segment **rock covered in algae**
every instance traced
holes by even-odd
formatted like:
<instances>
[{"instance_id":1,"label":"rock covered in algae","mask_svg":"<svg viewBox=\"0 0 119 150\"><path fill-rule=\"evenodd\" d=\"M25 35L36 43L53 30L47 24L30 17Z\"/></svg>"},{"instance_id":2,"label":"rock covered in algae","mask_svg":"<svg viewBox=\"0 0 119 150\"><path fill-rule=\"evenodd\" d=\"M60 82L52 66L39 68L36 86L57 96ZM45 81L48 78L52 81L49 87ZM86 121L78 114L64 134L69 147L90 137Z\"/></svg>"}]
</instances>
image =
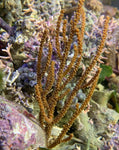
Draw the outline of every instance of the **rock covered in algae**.
<instances>
[{"instance_id":1,"label":"rock covered in algae","mask_svg":"<svg viewBox=\"0 0 119 150\"><path fill-rule=\"evenodd\" d=\"M21 106L17 104L15 104L10 101L9 101L2 97L0 97L0 149L10 149L21 150L25 150L30 147L34 148L41 147L45 147L45 134L44 132L37 123L35 119L31 114L26 111L26 109Z\"/></svg>"},{"instance_id":2,"label":"rock covered in algae","mask_svg":"<svg viewBox=\"0 0 119 150\"><path fill-rule=\"evenodd\" d=\"M118 76L111 78L108 85L110 89L114 89L118 91L119 93L119 76Z\"/></svg>"},{"instance_id":3,"label":"rock covered in algae","mask_svg":"<svg viewBox=\"0 0 119 150\"><path fill-rule=\"evenodd\" d=\"M119 112L118 114L115 110L107 108L106 106L103 106L99 104L92 100L91 103L90 111L87 114L85 111L80 114L72 127L72 128L74 132L75 137L83 141L83 142L84 143L80 144L83 150L85 150L87 146L91 150L97 150L97 148L100 148L102 150L103 146L104 146L106 141L110 141L111 138L115 139L114 133L109 129L110 125L111 125L115 126L117 123L119 119Z\"/></svg>"},{"instance_id":4,"label":"rock covered in algae","mask_svg":"<svg viewBox=\"0 0 119 150\"><path fill-rule=\"evenodd\" d=\"M1 0L0 3L0 16L4 18L7 22L7 23L12 24L15 20L17 17L17 20L20 14L21 14L22 8L22 4L21 0Z\"/></svg>"},{"instance_id":5,"label":"rock covered in algae","mask_svg":"<svg viewBox=\"0 0 119 150\"><path fill-rule=\"evenodd\" d=\"M87 113L83 112L78 116L78 117L74 124L73 129L74 127L74 133L75 137L81 140L82 141L84 141L80 144L82 148L82 150L85 150L87 146L91 149L89 150L95 150L101 146L102 144L103 146L103 143L99 138L97 135L96 131L95 130L95 126L92 122L92 121L88 115Z\"/></svg>"}]
</instances>

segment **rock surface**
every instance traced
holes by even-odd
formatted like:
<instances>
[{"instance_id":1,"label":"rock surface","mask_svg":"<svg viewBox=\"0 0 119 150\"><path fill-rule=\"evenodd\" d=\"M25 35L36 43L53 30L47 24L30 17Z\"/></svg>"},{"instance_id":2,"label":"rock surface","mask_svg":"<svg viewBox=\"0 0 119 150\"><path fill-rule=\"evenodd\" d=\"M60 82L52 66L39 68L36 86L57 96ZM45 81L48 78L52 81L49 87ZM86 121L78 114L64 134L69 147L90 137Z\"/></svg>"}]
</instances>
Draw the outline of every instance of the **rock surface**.
<instances>
[{"instance_id":1,"label":"rock surface","mask_svg":"<svg viewBox=\"0 0 119 150\"><path fill-rule=\"evenodd\" d=\"M37 123L35 119L32 114L28 113L26 109L21 106L17 104L15 104L10 101L9 101L2 97L0 97L0 149L6 149L4 150L10 149L21 150L25 150L30 147L35 148L41 147L45 147L45 134L44 132Z\"/></svg>"}]
</instances>

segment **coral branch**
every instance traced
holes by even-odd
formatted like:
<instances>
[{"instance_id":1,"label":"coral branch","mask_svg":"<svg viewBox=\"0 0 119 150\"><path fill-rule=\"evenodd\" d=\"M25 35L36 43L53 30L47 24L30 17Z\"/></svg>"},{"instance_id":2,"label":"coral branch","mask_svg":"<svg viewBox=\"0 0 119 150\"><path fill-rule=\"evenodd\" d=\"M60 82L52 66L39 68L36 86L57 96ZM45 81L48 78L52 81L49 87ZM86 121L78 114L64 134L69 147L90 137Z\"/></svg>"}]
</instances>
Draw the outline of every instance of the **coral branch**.
<instances>
[{"instance_id":1,"label":"coral branch","mask_svg":"<svg viewBox=\"0 0 119 150\"><path fill-rule=\"evenodd\" d=\"M14 34L14 28L9 26L0 16L0 27L6 31L10 36L13 36Z\"/></svg>"},{"instance_id":2,"label":"coral branch","mask_svg":"<svg viewBox=\"0 0 119 150\"><path fill-rule=\"evenodd\" d=\"M42 66L42 61L43 48L48 32L49 31L45 30L42 37L38 55L37 74L37 84L35 87L36 94L36 98L39 104L40 109L39 116L41 126L45 131L46 135L47 147L50 148L54 147L58 144L65 142L71 139L72 134L65 138L64 137L67 132L77 117L85 108L88 104L90 100L96 86L99 76L101 70L99 66L100 62L98 61L100 60L107 34L108 25L109 21L109 17L106 18L104 25L103 33L101 41L96 53L94 57L89 65L83 73L81 77L73 81L74 77L75 77L83 58L83 40L85 28L85 13L83 7L84 0L80 0L78 4L78 9L77 9L73 19L70 22L70 31L69 35L70 36L66 35L67 28L67 19L63 20L64 10L62 10L57 22L55 40L57 55L58 66L58 70L55 76L55 62L52 60L53 50L51 42L49 42L49 50L46 58L47 58L45 65L46 66ZM86 88L90 85L90 90L81 106L77 103L75 107L76 107L75 111L67 123L63 127L61 132L53 142L50 139L52 127L57 123L64 117L71 105L73 100L80 89ZM74 44L74 54L68 65L67 64L71 46L74 36L77 38L77 45ZM58 102L63 99L64 104L56 116L55 111L57 107ZM59 37L61 32L60 28L62 22L63 21L62 36L64 47L62 50L60 44L60 39ZM67 84L71 84L72 81L75 82L75 86L71 89L67 88ZM90 73L94 72L93 76L86 84L86 80L90 74ZM77 24L80 19L81 23L81 27L82 28L78 29ZM41 83L43 79L45 79L45 83ZM95 67L95 72L94 70Z\"/></svg>"}]
</instances>

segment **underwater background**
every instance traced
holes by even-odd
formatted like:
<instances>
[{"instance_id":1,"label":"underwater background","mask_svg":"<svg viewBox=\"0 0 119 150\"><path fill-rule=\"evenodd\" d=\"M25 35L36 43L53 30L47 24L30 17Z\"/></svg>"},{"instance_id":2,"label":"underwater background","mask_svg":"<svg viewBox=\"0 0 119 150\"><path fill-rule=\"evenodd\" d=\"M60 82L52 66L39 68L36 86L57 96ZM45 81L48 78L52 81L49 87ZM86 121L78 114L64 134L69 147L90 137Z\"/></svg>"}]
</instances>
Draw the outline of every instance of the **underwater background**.
<instances>
[{"instance_id":1,"label":"underwater background","mask_svg":"<svg viewBox=\"0 0 119 150\"><path fill-rule=\"evenodd\" d=\"M0 150L40 150L44 149L63 150L119 150L119 0L0 0ZM64 130L67 124L67 131L64 135L63 140L59 137ZM73 117L77 109L78 106L81 111L76 117ZM110 19L106 23L107 15ZM81 81L81 87L78 86L79 81ZM56 119L61 115L61 120ZM71 99L68 106L68 98ZM72 118L72 123L70 122L70 118ZM49 127L51 132L49 135ZM101 50L100 54L97 53ZM80 10L78 15L78 9ZM91 69L87 71L90 67ZM54 144L54 146L49 146Z\"/></svg>"}]
</instances>

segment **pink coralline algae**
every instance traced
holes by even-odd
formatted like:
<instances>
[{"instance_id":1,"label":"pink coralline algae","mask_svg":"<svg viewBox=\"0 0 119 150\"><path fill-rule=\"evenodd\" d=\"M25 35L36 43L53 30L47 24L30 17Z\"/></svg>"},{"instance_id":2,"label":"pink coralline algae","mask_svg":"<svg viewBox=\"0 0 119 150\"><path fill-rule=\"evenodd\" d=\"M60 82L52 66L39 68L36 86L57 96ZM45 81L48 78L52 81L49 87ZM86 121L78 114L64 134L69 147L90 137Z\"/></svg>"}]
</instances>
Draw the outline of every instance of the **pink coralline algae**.
<instances>
[{"instance_id":1,"label":"pink coralline algae","mask_svg":"<svg viewBox=\"0 0 119 150\"><path fill-rule=\"evenodd\" d=\"M44 132L37 123L35 119L32 114L28 113L26 109L21 106L17 104L12 103L12 102L7 100L2 97L0 97L0 150L25 150L30 147L34 148L41 147L45 147L45 136Z\"/></svg>"},{"instance_id":2,"label":"pink coralline algae","mask_svg":"<svg viewBox=\"0 0 119 150\"><path fill-rule=\"evenodd\" d=\"M113 150L119 150L119 121L118 123L114 125L110 125L109 128L111 131L112 129L113 134L112 138L110 140L106 141L104 146L103 149L100 150L108 150L106 149Z\"/></svg>"}]
</instances>

